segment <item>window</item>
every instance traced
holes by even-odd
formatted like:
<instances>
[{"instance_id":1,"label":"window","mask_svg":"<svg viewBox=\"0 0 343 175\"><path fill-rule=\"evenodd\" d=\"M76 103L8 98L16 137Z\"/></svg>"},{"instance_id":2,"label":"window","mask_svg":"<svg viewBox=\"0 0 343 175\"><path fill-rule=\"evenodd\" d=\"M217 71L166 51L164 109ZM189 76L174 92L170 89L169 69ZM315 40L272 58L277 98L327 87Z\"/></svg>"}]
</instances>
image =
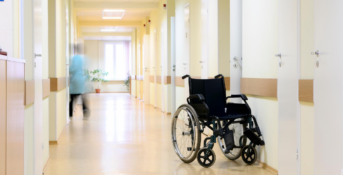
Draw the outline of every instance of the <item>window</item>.
<instances>
[{"instance_id":1,"label":"window","mask_svg":"<svg viewBox=\"0 0 343 175\"><path fill-rule=\"evenodd\" d=\"M105 71L109 72L108 76L106 78L109 80L123 80L127 78L127 75L129 71L130 54L129 53L130 49L130 45L129 42L109 42L105 44L104 50L105 54L104 55Z\"/></svg>"}]
</instances>

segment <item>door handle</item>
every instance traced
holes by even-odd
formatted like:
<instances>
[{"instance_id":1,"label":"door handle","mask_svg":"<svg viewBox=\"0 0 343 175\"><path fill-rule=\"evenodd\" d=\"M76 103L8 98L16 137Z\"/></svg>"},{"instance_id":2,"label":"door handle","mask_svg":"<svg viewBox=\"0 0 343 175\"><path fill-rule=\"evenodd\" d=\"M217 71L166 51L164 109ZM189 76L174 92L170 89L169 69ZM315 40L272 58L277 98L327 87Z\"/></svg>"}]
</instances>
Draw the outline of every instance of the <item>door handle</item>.
<instances>
[{"instance_id":1,"label":"door handle","mask_svg":"<svg viewBox=\"0 0 343 175\"><path fill-rule=\"evenodd\" d=\"M279 67L283 66L282 65L282 62L281 57L282 59L282 54L280 53L276 54L275 53L275 57L279 57L280 58L279 63Z\"/></svg>"},{"instance_id":2,"label":"door handle","mask_svg":"<svg viewBox=\"0 0 343 175\"><path fill-rule=\"evenodd\" d=\"M319 50L318 50L314 52L311 52L311 55L316 55L318 58L320 53ZM319 61L317 58L316 65L318 68L319 66Z\"/></svg>"},{"instance_id":3,"label":"door handle","mask_svg":"<svg viewBox=\"0 0 343 175\"><path fill-rule=\"evenodd\" d=\"M319 50L318 50L314 52L311 52L311 55L314 55L319 56Z\"/></svg>"},{"instance_id":4,"label":"door handle","mask_svg":"<svg viewBox=\"0 0 343 175\"><path fill-rule=\"evenodd\" d=\"M199 63L204 63L206 61L199 61Z\"/></svg>"},{"instance_id":5,"label":"door handle","mask_svg":"<svg viewBox=\"0 0 343 175\"><path fill-rule=\"evenodd\" d=\"M36 54L33 56L38 57L42 57L42 54Z\"/></svg>"}]
</instances>

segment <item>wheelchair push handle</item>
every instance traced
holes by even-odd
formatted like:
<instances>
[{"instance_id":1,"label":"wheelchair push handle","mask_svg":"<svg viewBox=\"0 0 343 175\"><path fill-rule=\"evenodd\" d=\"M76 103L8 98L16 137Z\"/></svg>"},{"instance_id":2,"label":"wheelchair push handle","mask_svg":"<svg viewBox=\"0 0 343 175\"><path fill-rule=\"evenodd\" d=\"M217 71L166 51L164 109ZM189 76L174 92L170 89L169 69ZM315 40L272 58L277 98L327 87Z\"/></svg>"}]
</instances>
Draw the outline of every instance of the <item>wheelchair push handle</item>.
<instances>
[{"instance_id":1,"label":"wheelchair push handle","mask_svg":"<svg viewBox=\"0 0 343 175\"><path fill-rule=\"evenodd\" d=\"M187 74L183 76L182 75L182 79L189 78L191 78L191 76Z\"/></svg>"},{"instance_id":2,"label":"wheelchair push handle","mask_svg":"<svg viewBox=\"0 0 343 175\"><path fill-rule=\"evenodd\" d=\"M221 74L219 74L215 76L215 79L222 78L223 78L225 77Z\"/></svg>"}]
</instances>

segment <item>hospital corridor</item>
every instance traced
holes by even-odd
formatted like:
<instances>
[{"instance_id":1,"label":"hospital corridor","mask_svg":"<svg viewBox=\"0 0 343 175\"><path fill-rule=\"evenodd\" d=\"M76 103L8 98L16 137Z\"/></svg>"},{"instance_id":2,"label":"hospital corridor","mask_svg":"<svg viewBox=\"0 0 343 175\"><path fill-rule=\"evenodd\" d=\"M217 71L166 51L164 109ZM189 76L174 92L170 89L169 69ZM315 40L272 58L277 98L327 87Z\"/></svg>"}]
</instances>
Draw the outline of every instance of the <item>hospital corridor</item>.
<instances>
[{"instance_id":1,"label":"hospital corridor","mask_svg":"<svg viewBox=\"0 0 343 175\"><path fill-rule=\"evenodd\" d=\"M339 0L0 0L0 175L343 175L343 43L343 1Z\"/></svg>"}]
</instances>

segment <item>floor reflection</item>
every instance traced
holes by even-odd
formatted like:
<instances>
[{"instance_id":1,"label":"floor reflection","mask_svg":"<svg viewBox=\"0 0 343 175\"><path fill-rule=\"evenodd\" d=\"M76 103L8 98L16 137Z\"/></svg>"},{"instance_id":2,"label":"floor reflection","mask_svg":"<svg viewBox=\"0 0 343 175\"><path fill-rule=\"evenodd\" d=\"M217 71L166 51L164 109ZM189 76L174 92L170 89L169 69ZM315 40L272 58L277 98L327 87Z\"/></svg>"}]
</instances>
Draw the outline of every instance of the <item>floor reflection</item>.
<instances>
[{"instance_id":1,"label":"floor reflection","mask_svg":"<svg viewBox=\"0 0 343 175\"><path fill-rule=\"evenodd\" d=\"M147 105L128 94L92 94L88 95L91 114L89 118L83 118L81 109L79 106L66 131L61 136L59 145L50 145L50 161L45 171L45 175L112 175L162 175L166 174L183 175L214 175L219 174L242 175L270 175L272 174L256 165L250 166L245 165L242 160L230 161L222 155L217 144L214 149L217 159L215 164L209 168L203 168L198 164L196 160L190 164L185 164L176 156L171 143L171 116L166 115L161 112L150 105Z\"/></svg>"}]
</instances>

